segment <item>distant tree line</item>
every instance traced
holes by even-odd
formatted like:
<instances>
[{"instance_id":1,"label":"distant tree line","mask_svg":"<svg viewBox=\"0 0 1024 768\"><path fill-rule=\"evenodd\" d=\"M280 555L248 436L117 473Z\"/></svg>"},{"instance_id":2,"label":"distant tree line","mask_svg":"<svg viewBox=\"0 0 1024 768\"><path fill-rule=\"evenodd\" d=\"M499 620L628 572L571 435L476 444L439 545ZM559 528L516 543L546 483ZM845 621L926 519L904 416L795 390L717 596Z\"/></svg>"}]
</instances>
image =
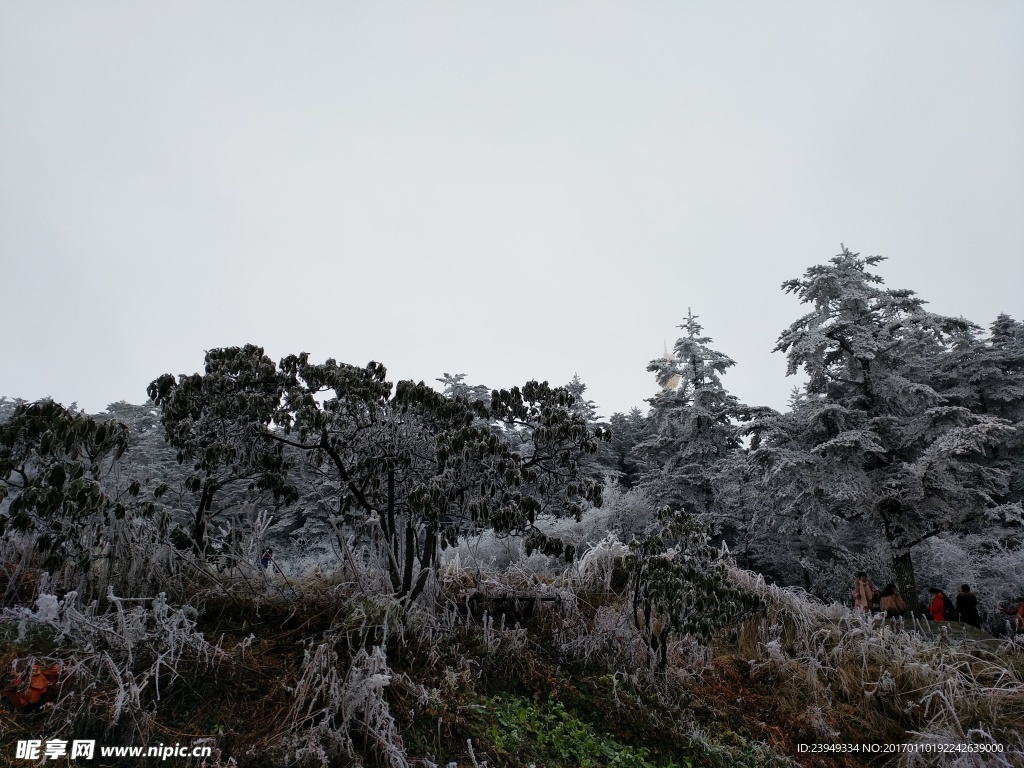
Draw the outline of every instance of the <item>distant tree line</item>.
<instances>
[{"instance_id":1,"label":"distant tree line","mask_svg":"<svg viewBox=\"0 0 1024 768\"><path fill-rule=\"evenodd\" d=\"M657 529L637 545L634 567L654 578L636 591L637 606L673 603L691 573L660 578L656 551L723 541L740 565L813 592L842 594L845 575L871 563L914 599L922 554L937 540L977 556L1022 552L1024 466L1024 324L1000 314L986 332L968 320L932 314L911 290L888 289L873 270L883 259L844 252L783 285L808 310L779 336L775 350L787 356L789 374L806 374L785 412L740 403L721 382L734 361L716 349L691 311L670 354L648 366L661 387L646 414L637 408L602 420L578 375L562 388L535 381L503 391L466 383L464 374L443 374L440 391L421 382L388 382L384 366L311 361L305 352L273 361L257 345L210 350L202 373L158 376L148 387L148 405L115 404L99 417L51 402L0 401L0 537L29 540L40 565L53 570L72 562L86 571L97 556L115 559L118 525L145 525L190 557L230 566L246 509L256 505L317 518L338 535L341 557L356 557L355 541L380 560L390 593L408 604L418 599L438 570L445 547L484 530L523 538L527 551L572 559L573 548L539 524L548 517L581 517L600 505L606 484L649 496L663 510ZM289 532L305 524L293 515ZM749 609L736 596L735 613Z\"/></svg>"},{"instance_id":2,"label":"distant tree line","mask_svg":"<svg viewBox=\"0 0 1024 768\"><path fill-rule=\"evenodd\" d=\"M1024 324L1001 313L986 331L970 321L931 313L912 291L885 288L882 279L871 271L883 257L862 257L844 248L840 255L782 286L809 310L781 334L774 350L786 354L789 373L805 372L807 383L795 389L787 412L742 404L723 387L721 377L735 362L714 349L692 312L684 321L672 355L649 364L663 390L649 400L650 412L612 415L613 442L599 453L602 465L622 486L645 489L661 502L695 515L731 547L740 563L811 591L843 593L860 563L873 562L911 598L920 594L914 563L922 548L936 538L970 540L976 557L1022 551L1024 480ZM847 573L840 587L828 583Z\"/></svg>"}]
</instances>

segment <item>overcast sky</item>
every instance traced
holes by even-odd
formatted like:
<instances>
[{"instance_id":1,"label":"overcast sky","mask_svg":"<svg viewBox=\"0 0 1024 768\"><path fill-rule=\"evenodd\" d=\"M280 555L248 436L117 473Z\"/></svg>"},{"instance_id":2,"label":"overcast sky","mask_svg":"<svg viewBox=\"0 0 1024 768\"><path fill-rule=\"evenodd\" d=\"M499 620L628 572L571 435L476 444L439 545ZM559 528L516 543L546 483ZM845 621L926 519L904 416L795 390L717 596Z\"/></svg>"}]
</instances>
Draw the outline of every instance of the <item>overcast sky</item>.
<instances>
[{"instance_id":1,"label":"overcast sky","mask_svg":"<svg viewBox=\"0 0 1024 768\"><path fill-rule=\"evenodd\" d=\"M879 268L888 286L913 288L937 310L988 325L1000 311L1024 319L1024 2L638 2L58 3L0 2L0 379L0 394L34 399L47 395L97 412L113 401L144 402L146 384L160 374L200 371L206 349L255 342L276 359L299 350L356 364L382 361L394 380L464 372L469 382L504 388L535 378L563 384L577 371L604 416L640 405L657 389L645 366L679 335L677 327L691 306L718 348L738 361L724 382L742 401L783 407L793 383L773 343L804 308L778 286L847 247L890 258Z\"/></svg>"}]
</instances>

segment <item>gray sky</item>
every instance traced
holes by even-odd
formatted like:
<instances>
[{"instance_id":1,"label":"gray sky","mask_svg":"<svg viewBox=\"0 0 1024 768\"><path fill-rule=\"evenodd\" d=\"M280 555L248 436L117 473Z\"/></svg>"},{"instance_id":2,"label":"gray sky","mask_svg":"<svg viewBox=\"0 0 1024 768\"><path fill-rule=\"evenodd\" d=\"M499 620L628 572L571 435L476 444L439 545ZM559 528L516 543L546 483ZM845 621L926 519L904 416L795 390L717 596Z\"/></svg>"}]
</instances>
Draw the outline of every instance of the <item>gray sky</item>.
<instances>
[{"instance_id":1,"label":"gray sky","mask_svg":"<svg viewBox=\"0 0 1024 768\"><path fill-rule=\"evenodd\" d=\"M724 382L742 401L783 407L792 385L774 340L803 310L778 285L848 248L889 257L880 270L890 287L912 287L937 310L988 325L1000 310L1024 319L1024 4L1017 2L728 2L56 3L0 3L0 322L5 330L0 395L76 401L92 412L115 400L144 401L146 383L160 374L198 371L206 349L253 342L276 358L299 350L356 364L383 361L394 380L464 372L470 382L501 388L536 378L564 384L577 371L604 415L644 403L656 388L647 368L691 306L720 350L739 362Z\"/></svg>"}]
</instances>

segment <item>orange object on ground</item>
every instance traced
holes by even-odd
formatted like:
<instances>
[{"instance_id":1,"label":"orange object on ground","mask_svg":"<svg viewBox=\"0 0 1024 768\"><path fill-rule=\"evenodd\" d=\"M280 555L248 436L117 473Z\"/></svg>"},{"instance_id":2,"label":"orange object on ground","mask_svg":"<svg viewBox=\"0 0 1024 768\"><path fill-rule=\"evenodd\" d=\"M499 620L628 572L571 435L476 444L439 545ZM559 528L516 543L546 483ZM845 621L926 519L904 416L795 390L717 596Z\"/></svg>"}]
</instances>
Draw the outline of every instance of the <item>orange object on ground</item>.
<instances>
[{"instance_id":1,"label":"orange object on ground","mask_svg":"<svg viewBox=\"0 0 1024 768\"><path fill-rule=\"evenodd\" d=\"M22 676L17 676L0 694L9 700L12 706L19 708L24 708L38 703L44 699L51 697L55 694L60 673L60 664L45 666L33 664L27 680Z\"/></svg>"}]
</instances>

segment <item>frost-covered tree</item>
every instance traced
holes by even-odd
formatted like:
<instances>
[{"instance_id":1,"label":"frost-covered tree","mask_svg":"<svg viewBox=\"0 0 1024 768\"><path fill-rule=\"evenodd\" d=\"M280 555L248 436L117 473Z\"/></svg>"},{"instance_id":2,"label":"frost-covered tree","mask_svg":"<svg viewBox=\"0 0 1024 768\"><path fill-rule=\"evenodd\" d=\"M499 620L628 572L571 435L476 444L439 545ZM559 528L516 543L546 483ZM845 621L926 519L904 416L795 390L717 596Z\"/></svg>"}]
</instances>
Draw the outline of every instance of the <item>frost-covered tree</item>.
<instances>
[{"instance_id":1,"label":"frost-covered tree","mask_svg":"<svg viewBox=\"0 0 1024 768\"><path fill-rule=\"evenodd\" d=\"M802 278L786 282L782 287L812 309L782 333L775 349L787 355L789 375L802 369L807 375L806 400L800 406L796 429L763 430L754 457L774 494L793 500L815 499L814 505L799 512L824 530L828 516L864 520L886 548L894 577L906 596L917 595L912 554L915 547L939 533L985 525L994 517L1019 517L1019 509L1000 503L1008 490L1008 474L986 461L987 454L1010 438L1015 430L1006 420L952 404L934 384L938 369L956 342L973 331L969 321L932 314L911 290L883 289L882 279L867 270L884 259L878 256L862 257L845 249L828 264L810 268Z\"/></svg>"},{"instance_id":2,"label":"frost-covered tree","mask_svg":"<svg viewBox=\"0 0 1024 768\"><path fill-rule=\"evenodd\" d=\"M598 427L604 432L609 431L609 427L598 414L597 407L594 402L585 396L587 386L580 378L578 373L574 373L573 378L562 387L571 395L572 401L568 406L569 412L585 421L591 428ZM606 473L599 452L581 455L578 460L580 472L583 476L600 483L604 482Z\"/></svg>"},{"instance_id":3,"label":"frost-covered tree","mask_svg":"<svg viewBox=\"0 0 1024 768\"><path fill-rule=\"evenodd\" d=\"M821 397L795 389L784 414L765 408L745 424L742 431L751 437L749 451L734 456L722 478L732 482L732 489L719 494L727 500L721 512L745 523L742 556L752 567L783 582L792 583L796 580L809 592L829 591L826 580L837 562L850 562L852 549L863 541L851 541L851 530L844 523L857 503L862 489L848 484L849 476L836 470L838 459L821 456L813 450L822 439L819 422Z\"/></svg>"},{"instance_id":4,"label":"frost-covered tree","mask_svg":"<svg viewBox=\"0 0 1024 768\"><path fill-rule=\"evenodd\" d=\"M638 408L634 407L627 413L615 412L609 419L611 434L610 442L602 443L597 456L597 462L603 473L614 480L623 488L628 490L634 488L639 484L642 472L642 463L635 450L637 445L643 441L647 427L647 416Z\"/></svg>"},{"instance_id":5,"label":"frost-covered tree","mask_svg":"<svg viewBox=\"0 0 1024 768\"><path fill-rule=\"evenodd\" d=\"M681 327L686 333L676 341L672 356L651 361L647 369L655 373L662 391L648 401L651 405L645 438L635 449L647 466L643 479L660 503L684 510L706 520L715 496L716 473L723 459L741 445L733 419L741 409L739 401L724 388L720 378L735 362L711 347L712 339L703 335L697 316L690 311Z\"/></svg>"},{"instance_id":6,"label":"frost-covered tree","mask_svg":"<svg viewBox=\"0 0 1024 768\"><path fill-rule=\"evenodd\" d=\"M950 351L936 372L936 376L947 398L980 413L999 416L1017 422L1024 414L1024 325L1002 313L992 324L988 336L984 338L977 330L957 336Z\"/></svg>"},{"instance_id":7,"label":"frost-covered tree","mask_svg":"<svg viewBox=\"0 0 1024 768\"><path fill-rule=\"evenodd\" d=\"M747 620L760 606L759 598L731 583L728 574L729 559L725 552L711 546L707 529L685 512L664 507L659 512L659 527L643 540L633 540L625 565L630 575L629 589L635 622L654 653L659 671L664 673L668 664L668 645L671 635L690 635L706 642L719 628Z\"/></svg>"},{"instance_id":8,"label":"frost-covered tree","mask_svg":"<svg viewBox=\"0 0 1024 768\"><path fill-rule=\"evenodd\" d=\"M393 388L382 365L353 366L329 359L323 363L311 362L307 353L287 356L276 365L254 346L211 351L207 357L207 373L194 379L165 377L154 383L153 400L173 402L176 387L184 380L195 394L182 409L189 431L182 436L202 448L198 456L217 472L233 472L234 463L246 471L271 445L296 452L322 479L322 487L335 493L334 523L357 525L373 546L396 596L410 602L418 598L436 567L442 546L469 527L526 533L526 545L551 554L570 554L564 544L544 534L536 525L538 515L579 515L587 504L600 504L600 485L580 475L578 457L593 452L604 431L590 429L581 417L569 411L573 398L566 390L531 381L521 389L493 391L487 403L459 395L449 398L422 383L402 382Z\"/></svg>"},{"instance_id":9,"label":"frost-covered tree","mask_svg":"<svg viewBox=\"0 0 1024 768\"><path fill-rule=\"evenodd\" d=\"M601 418L597 412L597 407L593 401L585 398L585 394L587 386L580 378L578 373L574 373L572 380L563 387L573 396L573 403L570 407L570 411L583 417L587 423L597 423Z\"/></svg>"},{"instance_id":10,"label":"frost-covered tree","mask_svg":"<svg viewBox=\"0 0 1024 768\"><path fill-rule=\"evenodd\" d=\"M466 374L462 373L453 375L444 373L442 378L435 379L444 385L443 394L450 398L460 397L471 402L485 402L489 401L491 391L485 385L470 385L465 382Z\"/></svg>"},{"instance_id":11,"label":"frost-covered tree","mask_svg":"<svg viewBox=\"0 0 1024 768\"><path fill-rule=\"evenodd\" d=\"M92 548L100 544L101 526L125 517L130 508L124 500L106 493L101 481L128 448L128 431L124 424L113 420L103 422L49 400L31 403L19 402L8 420L0 424L0 535L27 534L33 537L35 551L41 555L44 568L59 567L69 560L85 570L89 567ZM126 490L126 497L138 497L139 483L133 482ZM144 512L152 512L152 502L145 502Z\"/></svg>"},{"instance_id":12,"label":"frost-covered tree","mask_svg":"<svg viewBox=\"0 0 1024 768\"><path fill-rule=\"evenodd\" d=\"M990 464L1010 474L1010 488L1006 500L1018 503L1024 501L1024 324L1002 313L991 325L989 334L967 333L958 338L936 373L936 381L949 403L970 409L974 413L1002 417L1017 427L1017 431L1004 443L993 447L987 458Z\"/></svg>"},{"instance_id":13,"label":"frost-covered tree","mask_svg":"<svg viewBox=\"0 0 1024 768\"><path fill-rule=\"evenodd\" d=\"M207 527L211 517L226 506L215 503L220 494L240 486L251 492L266 492L281 504L296 501L297 491L288 478L290 465L282 444L267 439L263 431L273 417L284 387L275 365L260 348L249 345L245 347L212 350L206 354L204 374L177 377L166 373L148 386L148 393L153 403L159 407L167 442L177 450L177 461L190 469L185 480L185 488L196 497L190 533L191 543L197 553L206 554L208 547Z\"/></svg>"}]
</instances>

